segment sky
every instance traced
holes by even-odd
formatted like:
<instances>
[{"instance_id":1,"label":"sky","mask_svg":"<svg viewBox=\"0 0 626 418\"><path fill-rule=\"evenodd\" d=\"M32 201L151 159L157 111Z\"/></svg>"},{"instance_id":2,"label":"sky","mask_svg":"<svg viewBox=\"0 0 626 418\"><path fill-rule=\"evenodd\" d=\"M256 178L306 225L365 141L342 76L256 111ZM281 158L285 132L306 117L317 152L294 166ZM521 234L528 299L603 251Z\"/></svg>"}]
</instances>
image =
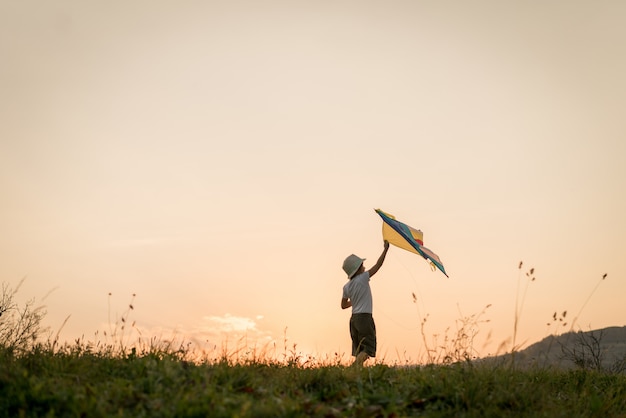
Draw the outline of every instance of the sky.
<instances>
[{"instance_id":1,"label":"sky","mask_svg":"<svg viewBox=\"0 0 626 418\"><path fill-rule=\"evenodd\" d=\"M623 115L626 104L626 3L619 1L280 1L0 1L0 279L19 288L19 300L35 299L46 306L45 325L62 340L95 340L116 329L122 317L134 323L126 338L184 339L205 350L255 346L276 357L290 352L322 358L350 355L349 311L340 308L344 258L353 253L366 258L365 267L373 265L383 247L378 207L423 232L425 245L439 255L450 277L434 272L422 258L392 246L383 267L372 280L379 361L423 361L428 349L450 346L459 330L471 331L475 353L488 355L528 345L554 333L625 325L626 131Z\"/></svg>"}]
</instances>

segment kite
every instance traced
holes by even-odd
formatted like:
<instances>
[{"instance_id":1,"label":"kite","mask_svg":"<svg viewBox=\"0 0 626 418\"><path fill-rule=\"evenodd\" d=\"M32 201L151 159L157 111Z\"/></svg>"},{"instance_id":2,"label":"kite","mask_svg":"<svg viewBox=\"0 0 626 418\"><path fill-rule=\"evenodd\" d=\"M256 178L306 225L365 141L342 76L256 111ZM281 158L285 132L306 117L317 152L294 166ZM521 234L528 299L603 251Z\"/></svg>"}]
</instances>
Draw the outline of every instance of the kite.
<instances>
[{"instance_id":1,"label":"kite","mask_svg":"<svg viewBox=\"0 0 626 418\"><path fill-rule=\"evenodd\" d=\"M421 230L417 230L401 222L397 221L393 215L386 213L379 209L374 210L380 215L383 221L382 231L383 239L395 246L422 256L425 260L430 260L431 266L438 268L444 275L448 276L441 261L437 255L429 249L423 246L423 234Z\"/></svg>"}]
</instances>

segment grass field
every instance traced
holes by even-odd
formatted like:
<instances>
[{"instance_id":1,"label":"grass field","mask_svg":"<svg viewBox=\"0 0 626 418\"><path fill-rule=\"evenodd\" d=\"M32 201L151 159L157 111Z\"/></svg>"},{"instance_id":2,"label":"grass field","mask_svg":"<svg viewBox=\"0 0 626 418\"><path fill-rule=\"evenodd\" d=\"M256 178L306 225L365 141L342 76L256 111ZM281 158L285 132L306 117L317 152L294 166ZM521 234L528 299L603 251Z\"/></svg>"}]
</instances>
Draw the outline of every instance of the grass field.
<instances>
[{"instance_id":1,"label":"grass field","mask_svg":"<svg viewBox=\"0 0 626 418\"><path fill-rule=\"evenodd\" d=\"M128 342L127 323L131 330L135 326L128 316L133 309L132 300L127 312L95 342L80 340L60 345L55 337L42 343L44 309L29 301L22 308L12 299L17 290L3 284L0 300L0 417L295 417L302 416L325 417L507 417L626 417L626 356L620 357L613 367L603 367L602 334L579 334L571 338L576 345L568 353L577 369L554 368L543 362L543 367L522 366L515 348L506 356L482 360L473 358L472 331L480 323L483 312L464 319L458 336L453 336L442 350L435 351L421 364L394 365L372 362L366 367L349 366L346 356L336 354L325 359L303 358L286 346L283 354L242 346L212 354L194 352L188 344L157 340ZM515 332L526 292L524 288L520 304L516 304ZM531 268L527 282L534 281Z\"/></svg>"},{"instance_id":2,"label":"grass field","mask_svg":"<svg viewBox=\"0 0 626 418\"><path fill-rule=\"evenodd\" d=\"M129 355L115 355L107 350L93 351L90 347L78 344L55 350L42 345L18 354L6 349L0 350L0 416L95 417L123 416L138 417L253 417L310 416L329 417L350 416L363 417L442 416L617 417L626 417L626 375L585 370L563 371L546 369L516 370L507 365L480 365L470 362L442 365L399 367L377 364L366 367L355 367L336 364L310 364L304 367L295 363L259 359L242 362L223 360L199 362L187 361L185 351L152 351L139 354L131 350Z\"/></svg>"}]
</instances>

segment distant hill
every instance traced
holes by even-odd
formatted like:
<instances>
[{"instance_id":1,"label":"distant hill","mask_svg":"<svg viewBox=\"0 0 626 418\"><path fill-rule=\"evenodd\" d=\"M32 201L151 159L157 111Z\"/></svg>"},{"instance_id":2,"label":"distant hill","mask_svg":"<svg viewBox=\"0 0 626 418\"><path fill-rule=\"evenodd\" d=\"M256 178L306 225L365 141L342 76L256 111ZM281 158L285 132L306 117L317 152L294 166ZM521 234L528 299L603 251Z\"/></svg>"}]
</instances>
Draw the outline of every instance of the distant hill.
<instances>
[{"instance_id":1,"label":"distant hill","mask_svg":"<svg viewBox=\"0 0 626 418\"><path fill-rule=\"evenodd\" d=\"M552 335L515 353L515 364L521 367L553 367L567 369L581 368L626 373L626 326L624 327L610 327L598 330L573 332L557 335ZM508 354L483 359L484 362L506 363L511 361L513 355Z\"/></svg>"}]
</instances>

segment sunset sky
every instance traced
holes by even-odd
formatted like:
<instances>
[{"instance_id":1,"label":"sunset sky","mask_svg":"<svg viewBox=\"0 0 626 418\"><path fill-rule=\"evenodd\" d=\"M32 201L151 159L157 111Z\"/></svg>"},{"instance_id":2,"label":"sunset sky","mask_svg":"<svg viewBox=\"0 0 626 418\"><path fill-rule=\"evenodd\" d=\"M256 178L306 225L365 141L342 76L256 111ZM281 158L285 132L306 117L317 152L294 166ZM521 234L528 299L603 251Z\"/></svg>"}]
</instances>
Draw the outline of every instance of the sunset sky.
<instances>
[{"instance_id":1,"label":"sunset sky","mask_svg":"<svg viewBox=\"0 0 626 418\"><path fill-rule=\"evenodd\" d=\"M454 334L464 319L482 313L474 347L485 356L512 339L516 300L522 304L516 343L528 345L552 333L626 325L626 247L626 2L618 1L179 1L0 1L0 279L14 287L25 276L18 300L36 299L47 306L46 324L65 341L106 331L133 303L134 336L183 337L206 349L245 336L248 344L298 347L296 351L320 357L349 352L348 311L340 309L343 259L351 253L367 258L366 267L373 264L383 248L378 207L423 232L425 245L439 255L450 277L433 271L421 257L393 247L372 284L380 360L423 359L425 349L422 332L432 344ZM567 310L566 326L546 325ZM536 280L529 283L525 273L532 267Z\"/></svg>"}]
</instances>

